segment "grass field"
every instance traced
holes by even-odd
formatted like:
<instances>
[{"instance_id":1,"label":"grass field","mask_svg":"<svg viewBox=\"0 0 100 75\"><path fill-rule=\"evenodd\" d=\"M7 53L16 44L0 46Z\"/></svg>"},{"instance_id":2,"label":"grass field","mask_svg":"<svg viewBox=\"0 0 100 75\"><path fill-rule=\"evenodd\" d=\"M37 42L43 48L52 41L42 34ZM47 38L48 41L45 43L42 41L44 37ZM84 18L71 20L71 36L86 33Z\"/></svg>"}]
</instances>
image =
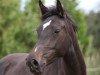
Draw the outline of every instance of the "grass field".
<instances>
[{"instance_id":1,"label":"grass field","mask_svg":"<svg viewBox=\"0 0 100 75\"><path fill-rule=\"evenodd\" d=\"M89 56L87 55L85 58L86 63L87 67L87 75L100 75L100 53L98 52L97 52L93 53L93 54Z\"/></svg>"}]
</instances>

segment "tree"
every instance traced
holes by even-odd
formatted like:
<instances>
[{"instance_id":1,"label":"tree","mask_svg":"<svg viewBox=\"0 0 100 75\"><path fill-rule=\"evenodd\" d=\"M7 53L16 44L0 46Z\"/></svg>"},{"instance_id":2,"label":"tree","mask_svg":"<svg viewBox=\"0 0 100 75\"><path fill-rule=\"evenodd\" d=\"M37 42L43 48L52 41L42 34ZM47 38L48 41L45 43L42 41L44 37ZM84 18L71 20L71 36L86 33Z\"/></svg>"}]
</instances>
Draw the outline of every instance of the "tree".
<instances>
[{"instance_id":1,"label":"tree","mask_svg":"<svg viewBox=\"0 0 100 75\"><path fill-rule=\"evenodd\" d=\"M12 0L14 1L10 0L8 1L2 0L0 0L0 52L1 50L0 54L1 52L0 56L2 53L3 55L7 54L7 50L6 52L4 48L7 46L3 46L6 44L4 44L5 42L3 41L6 41L5 37L6 36L4 36L7 31L8 30L10 26L12 26L15 20L15 19L19 18L17 16L19 15L16 15L20 13L19 12L15 12L20 8L16 6L20 5L19 4L18 2L20 1ZM9 36L6 37L7 39L8 37ZM9 43L8 42L8 44L9 44Z\"/></svg>"},{"instance_id":2,"label":"tree","mask_svg":"<svg viewBox=\"0 0 100 75\"><path fill-rule=\"evenodd\" d=\"M100 39L100 12L94 13L92 10L88 16L87 14L87 18L88 30L89 35L92 35L93 37L93 39L92 46L98 50L99 48L100 50L100 41L99 43Z\"/></svg>"},{"instance_id":3,"label":"tree","mask_svg":"<svg viewBox=\"0 0 100 75\"><path fill-rule=\"evenodd\" d=\"M20 1L18 0L17 1L15 0L11 1L13 0L6 1L4 0L0 0L0 57L6 55L10 53L21 52L28 52L33 48L36 41L36 30L35 32L36 25L33 24L38 24L38 15L37 17L38 13L36 11L37 6L35 5L37 5L36 1L34 1L32 0L31 6L32 6L30 10L30 5L29 3L25 12L21 12L20 9Z\"/></svg>"}]
</instances>

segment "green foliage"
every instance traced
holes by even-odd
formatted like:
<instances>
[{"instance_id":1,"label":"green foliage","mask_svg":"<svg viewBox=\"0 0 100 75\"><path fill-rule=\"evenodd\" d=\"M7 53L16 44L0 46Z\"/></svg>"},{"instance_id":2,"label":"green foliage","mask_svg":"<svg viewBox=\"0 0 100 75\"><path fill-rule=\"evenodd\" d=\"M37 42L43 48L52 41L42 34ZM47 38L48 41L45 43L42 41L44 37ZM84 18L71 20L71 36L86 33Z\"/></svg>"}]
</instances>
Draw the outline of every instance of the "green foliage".
<instances>
[{"instance_id":1,"label":"green foliage","mask_svg":"<svg viewBox=\"0 0 100 75\"><path fill-rule=\"evenodd\" d=\"M13 0L4 1L6 0L0 0L0 53L3 55L7 54L7 51L4 51L4 48L6 48L6 46L4 46L4 43L5 39L4 34L5 36L4 32L5 34L11 25L12 26L16 19L18 19L19 12L17 10L20 8L15 6L19 6L18 1L16 3L16 0L11 1ZM6 37L7 39L9 36ZM9 42L8 44L10 44ZM9 2L8 3L8 1L9 1ZM15 9L15 7L16 7L16 8Z\"/></svg>"},{"instance_id":2,"label":"green foliage","mask_svg":"<svg viewBox=\"0 0 100 75\"><path fill-rule=\"evenodd\" d=\"M88 15L87 16L88 32L90 36L91 34L93 37L93 41L92 44L93 42L92 46L98 50L99 48L100 50L100 41L99 43L100 39L100 12L96 13L95 13L91 11L92 12Z\"/></svg>"},{"instance_id":3,"label":"green foliage","mask_svg":"<svg viewBox=\"0 0 100 75\"><path fill-rule=\"evenodd\" d=\"M37 8L36 4L37 5L35 1L32 0L29 5L28 4L25 12L21 12L19 8L21 7L19 7L20 5L20 1L16 0L18 1L14 0L13 1L11 0L6 1L4 0L0 0L0 4L1 2L0 7L0 57L6 55L10 53L21 52L29 52L29 50L31 50L34 46L35 43L37 39L36 28L39 23L38 17L38 13L36 11L36 6Z\"/></svg>"}]
</instances>

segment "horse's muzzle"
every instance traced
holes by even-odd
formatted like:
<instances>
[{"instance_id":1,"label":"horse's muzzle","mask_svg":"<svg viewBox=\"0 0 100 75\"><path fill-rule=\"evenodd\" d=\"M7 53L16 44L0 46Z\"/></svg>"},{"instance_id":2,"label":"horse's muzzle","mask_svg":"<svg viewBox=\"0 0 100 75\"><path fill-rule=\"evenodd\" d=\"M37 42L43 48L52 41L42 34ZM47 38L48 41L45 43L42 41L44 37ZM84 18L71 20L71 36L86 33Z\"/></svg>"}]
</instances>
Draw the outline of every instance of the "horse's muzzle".
<instances>
[{"instance_id":1,"label":"horse's muzzle","mask_svg":"<svg viewBox=\"0 0 100 75\"><path fill-rule=\"evenodd\" d=\"M37 74L41 73L40 67L39 64L35 59L29 60L26 59L26 64L29 68L31 72Z\"/></svg>"}]
</instances>

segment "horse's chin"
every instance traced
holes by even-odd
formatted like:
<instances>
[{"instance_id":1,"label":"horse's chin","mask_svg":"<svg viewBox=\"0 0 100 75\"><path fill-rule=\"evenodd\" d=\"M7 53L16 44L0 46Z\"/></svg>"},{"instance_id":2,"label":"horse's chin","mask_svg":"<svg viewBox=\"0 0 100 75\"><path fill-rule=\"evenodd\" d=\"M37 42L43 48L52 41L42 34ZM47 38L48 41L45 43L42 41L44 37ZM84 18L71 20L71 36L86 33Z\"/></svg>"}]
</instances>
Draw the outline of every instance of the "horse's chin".
<instances>
[{"instance_id":1,"label":"horse's chin","mask_svg":"<svg viewBox=\"0 0 100 75\"><path fill-rule=\"evenodd\" d=\"M35 66L34 64L27 62L26 63L26 64L29 68L31 73L32 72L34 74L41 74L42 70L41 72L40 66Z\"/></svg>"},{"instance_id":2,"label":"horse's chin","mask_svg":"<svg viewBox=\"0 0 100 75\"><path fill-rule=\"evenodd\" d=\"M33 74L41 74L43 72L39 69L35 69L31 67L30 70Z\"/></svg>"}]
</instances>

